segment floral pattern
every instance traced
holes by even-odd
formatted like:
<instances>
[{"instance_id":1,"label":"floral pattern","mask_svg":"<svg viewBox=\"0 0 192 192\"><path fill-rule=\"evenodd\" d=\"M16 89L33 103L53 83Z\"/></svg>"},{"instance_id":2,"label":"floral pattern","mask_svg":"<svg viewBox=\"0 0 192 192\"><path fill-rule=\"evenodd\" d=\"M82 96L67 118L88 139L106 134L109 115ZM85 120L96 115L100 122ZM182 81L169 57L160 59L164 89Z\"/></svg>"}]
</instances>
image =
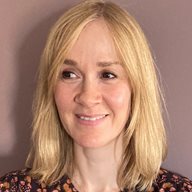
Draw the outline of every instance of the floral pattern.
<instances>
[{"instance_id":1,"label":"floral pattern","mask_svg":"<svg viewBox=\"0 0 192 192\"><path fill-rule=\"evenodd\" d=\"M61 178L61 179L50 186L46 186L45 184L41 183L36 179L31 178L28 173L29 169L24 169L24 170L12 172L7 174L4 176L0 178L0 192L78 192L78 191L74 186L71 181L66 175ZM183 177L178 174L173 173L165 169L161 169L156 180L153 184L152 188L149 192L192 192L192 181L185 177ZM125 188L124 192L129 192Z\"/></svg>"}]
</instances>

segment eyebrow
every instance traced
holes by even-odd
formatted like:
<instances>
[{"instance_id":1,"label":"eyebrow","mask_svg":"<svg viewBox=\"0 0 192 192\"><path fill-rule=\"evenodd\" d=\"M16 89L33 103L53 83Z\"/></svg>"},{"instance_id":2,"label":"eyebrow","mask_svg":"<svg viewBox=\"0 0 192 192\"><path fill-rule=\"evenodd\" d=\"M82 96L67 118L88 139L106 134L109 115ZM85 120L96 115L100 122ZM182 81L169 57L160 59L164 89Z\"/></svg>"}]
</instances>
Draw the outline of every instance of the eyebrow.
<instances>
[{"instance_id":1,"label":"eyebrow","mask_svg":"<svg viewBox=\"0 0 192 192\"><path fill-rule=\"evenodd\" d=\"M107 67L115 64L116 65L120 64L120 62L118 61L110 62L112 61L103 61L95 63L98 65L96 66L103 67ZM64 64L73 66L77 66L79 64L77 62L71 59L65 59Z\"/></svg>"},{"instance_id":2,"label":"eyebrow","mask_svg":"<svg viewBox=\"0 0 192 192\"><path fill-rule=\"evenodd\" d=\"M64 64L74 66L78 65L77 64L77 62L71 59L65 59L64 62Z\"/></svg>"}]
</instances>

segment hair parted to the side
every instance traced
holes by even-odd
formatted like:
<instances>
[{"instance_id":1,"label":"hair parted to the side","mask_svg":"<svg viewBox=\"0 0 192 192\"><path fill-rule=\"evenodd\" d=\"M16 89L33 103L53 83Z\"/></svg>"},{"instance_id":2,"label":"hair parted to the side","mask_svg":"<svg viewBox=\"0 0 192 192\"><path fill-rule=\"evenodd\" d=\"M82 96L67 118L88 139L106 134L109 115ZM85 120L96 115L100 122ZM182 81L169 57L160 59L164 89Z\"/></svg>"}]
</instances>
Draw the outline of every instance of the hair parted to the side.
<instances>
[{"instance_id":1,"label":"hair parted to the side","mask_svg":"<svg viewBox=\"0 0 192 192\"><path fill-rule=\"evenodd\" d=\"M66 12L56 23L53 27L50 33L43 53L39 70L39 77L33 109L34 117L33 123L32 146L26 162L26 167L31 167L31 174L47 184L50 184L59 179L65 174L73 176L73 141L65 131L60 121L54 101L54 88L58 78L59 68L63 63L68 52L75 42L83 29L88 23L96 19L103 19L109 28L122 64L127 72L128 77L132 88L131 114L124 132L124 151L120 168L118 173L117 182L120 188L127 188L133 192L136 188L140 191L150 188L158 173L160 166L166 155L166 139L162 114L162 106L163 100L159 86L152 56L146 39L142 31L137 23L132 16L118 6L113 3L100 0L88 0L80 3Z\"/></svg>"}]
</instances>

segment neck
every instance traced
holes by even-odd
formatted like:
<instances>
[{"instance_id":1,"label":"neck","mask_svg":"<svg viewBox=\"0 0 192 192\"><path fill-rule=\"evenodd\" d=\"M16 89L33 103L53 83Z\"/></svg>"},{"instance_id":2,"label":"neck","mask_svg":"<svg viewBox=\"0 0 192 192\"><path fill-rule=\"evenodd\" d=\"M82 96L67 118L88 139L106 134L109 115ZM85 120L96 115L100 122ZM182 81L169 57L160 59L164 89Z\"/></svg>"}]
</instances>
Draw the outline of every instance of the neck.
<instances>
[{"instance_id":1,"label":"neck","mask_svg":"<svg viewBox=\"0 0 192 192\"><path fill-rule=\"evenodd\" d=\"M119 188L117 184L117 175L119 166L121 161L122 153L122 136L118 136L120 137L114 142L109 143L108 145L97 148L85 148L76 144L74 144L75 166L75 171L72 180L77 189L81 192L89 191L93 192L95 191L100 192L98 191L106 192L110 191L111 192L119 191Z\"/></svg>"}]
</instances>

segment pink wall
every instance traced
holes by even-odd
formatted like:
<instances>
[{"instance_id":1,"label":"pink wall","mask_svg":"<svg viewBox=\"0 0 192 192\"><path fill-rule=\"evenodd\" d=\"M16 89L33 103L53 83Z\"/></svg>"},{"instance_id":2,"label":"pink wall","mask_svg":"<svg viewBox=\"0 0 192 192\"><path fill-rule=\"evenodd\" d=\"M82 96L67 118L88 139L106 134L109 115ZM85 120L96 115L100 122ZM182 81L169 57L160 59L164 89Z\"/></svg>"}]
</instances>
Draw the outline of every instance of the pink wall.
<instances>
[{"instance_id":1,"label":"pink wall","mask_svg":"<svg viewBox=\"0 0 192 192\"><path fill-rule=\"evenodd\" d=\"M0 175L10 170L22 168L29 148L29 139L31 131L31 106L35 83L35 77L40 57L49 28L64 11L73 4L81 0L66 1L44 0L39 1L33 0L28 1L24 0L10 1L12 0L1 0L0 5L0 103ZM192 123L192 104L191 100L192 96L192 50L192 0L163 0L159 1L149 0L113 0L131 12L137 19L142 26L151 44L156 60L157 65L160 70L169 114L169 123L167 120L167 129L169 141L169 155L163 166L192 178L192 155L191 151L192 141L192 131L191 127Z\"/></svg>"}]
</instances>

